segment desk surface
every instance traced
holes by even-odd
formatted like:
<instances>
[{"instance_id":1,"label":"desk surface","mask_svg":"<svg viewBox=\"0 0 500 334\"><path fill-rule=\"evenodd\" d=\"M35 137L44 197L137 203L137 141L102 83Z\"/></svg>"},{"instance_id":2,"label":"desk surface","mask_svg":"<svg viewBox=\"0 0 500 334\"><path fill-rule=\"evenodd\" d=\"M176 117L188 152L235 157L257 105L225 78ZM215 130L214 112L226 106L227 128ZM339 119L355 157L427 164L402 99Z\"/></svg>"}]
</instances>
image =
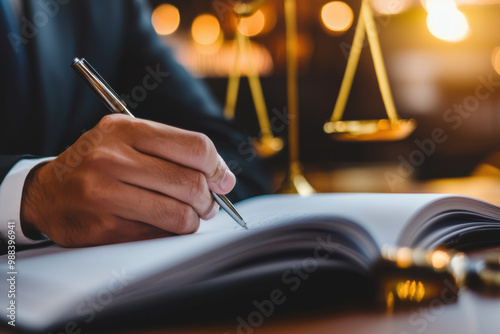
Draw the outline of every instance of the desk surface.
<instances>
[{"instance_id":1,"label":"desk surface","mask_svg":"<svg viewBox=\"0 0 500 334\"><path fill-rule=\"evenodd\" d=\"M472 176L460 178L436 179L423 182L401 176L391 179L388 175L399 176L398 167L391 164L379 164L373 165L326 170L320 167L310 167L305 170L305 175L310 184L319 192L369 192L392 193L446 193L470 196L484 200L500 206L500 170L486 165L478 167Z\"/></svg>"}]
</instances>

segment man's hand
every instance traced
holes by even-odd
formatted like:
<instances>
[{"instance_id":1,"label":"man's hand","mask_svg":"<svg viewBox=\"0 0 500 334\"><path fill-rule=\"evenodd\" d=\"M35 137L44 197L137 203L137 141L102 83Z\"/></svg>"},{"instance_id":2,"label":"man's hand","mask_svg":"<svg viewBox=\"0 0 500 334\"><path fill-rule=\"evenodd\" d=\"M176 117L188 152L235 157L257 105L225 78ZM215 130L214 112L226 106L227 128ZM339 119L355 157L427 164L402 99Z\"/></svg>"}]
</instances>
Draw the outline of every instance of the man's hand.
<instances>
[{"instance_id":1,"label":"man's hand","mask_svg":"<svg viewBox=\"0 0 500 334\"><path fill-rule=\"evenodd\" d=\"M78 141L54 160L36 169L26 182L21 205L21 220L24 228L35 228L60 245L71 247L97 245L145 239L176 234L194 233L198 229L200 218L207 220L215 216L219 208L211 196L210 190L220 194L227 194L235 186L235 178L217 152L212 142L204 135L153 122L120 115L110 115L103 118L97 126L80 137Z\"/></svg>"}]
</instances>

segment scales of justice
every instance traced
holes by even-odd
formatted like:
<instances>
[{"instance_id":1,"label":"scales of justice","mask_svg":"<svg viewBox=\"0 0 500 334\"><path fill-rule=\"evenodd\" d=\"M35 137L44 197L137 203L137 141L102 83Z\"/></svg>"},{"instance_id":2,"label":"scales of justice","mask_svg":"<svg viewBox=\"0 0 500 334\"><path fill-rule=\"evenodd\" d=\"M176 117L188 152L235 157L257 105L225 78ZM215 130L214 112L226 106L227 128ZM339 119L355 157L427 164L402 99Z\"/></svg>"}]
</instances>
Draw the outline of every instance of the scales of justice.
<instances>
[{"instance_id":1,"label":"scales of justice","mask_svg":"<svg viewBox=\"0 0 500 334\"><path fill-rule=\"evenodd\" d=\"M369 0L362 0L361 8L348 61L338 97L330 120L324 124L323 130L335 140L344 141L393 141L405 139L416 129L416 122L412 119L407 120L399 118L395 107L384 64L373 13ZM307 181L303 174L300 160L299 139L298 61L296 0L284 0L284 8L286 27L287 81L287 95L289 127L288 132L288 156L289 160L285 179L278 193L295 193L305 196L314 193L314 189ZM283 140L274 136L272 132L258 72L252 64L250 54L250 39L236 28L235 44L236 48L236 57L229 79L226 102L225 113L226 117L233 118L236 104L241 73L239 67L241 57L245 56L248 63L248 78L260 128L261 137L254 141L254 147L261 157L269 157L281 151L284 147ZM342 118L352 86L365 40L365 36L367 37L382 98L388 119L356 120L343 121ZM253 15L266 0L242 1L233 7L239 21L243 17Z\"/></svg>"}]
</instances>

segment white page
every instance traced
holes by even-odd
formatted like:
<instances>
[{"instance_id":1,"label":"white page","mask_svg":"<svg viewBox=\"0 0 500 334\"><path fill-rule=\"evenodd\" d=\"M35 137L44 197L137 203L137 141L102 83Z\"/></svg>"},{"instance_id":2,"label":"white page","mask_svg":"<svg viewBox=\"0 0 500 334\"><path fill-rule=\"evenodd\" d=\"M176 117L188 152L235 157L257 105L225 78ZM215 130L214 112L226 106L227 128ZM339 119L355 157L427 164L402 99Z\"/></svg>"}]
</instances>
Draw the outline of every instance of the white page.
<instances>
[{"instance_id":1,"label":"white page","mask_svg":"<svg viewBox=\"0 0 500 334\"><path fill-rule=\"evenodd\" d=\"M404 226L420 209L438 200L450 196L442 194L382 194L360 193L335 193L333 194L317 194L306 197L302 197L295 195L274 195L262 196L247 200L237 205L238 210L246 221L250 229L276 224L282 224L293 218L324 215L337 216L357 222L371 234L380 246L386 244L396 245ZM215 221L203 222L198 233L210 233L217 230L230 227L236 230L242 229L229 217L224 212L220 212Z\"/></svg>"},{"instance_id":2,"label":"white page","mask_svg":"<svg viewBox=\"0 0 500 334\"><path fill-rule=\"evenodd\" d=\"M17 309L17 320L24 328L43 329L52 324L65 314L77 315L77 307L88 298L98 297L99 291L109 290L109 286L119 277L128 285L146 278L157 272L164 271L200 254L200 250L215 248L228 240L227 233L209 235L194 235L82 249L63 249L56 246L51 246L61 251L56 253L43 256L32 256L38 249L17 253L17 272L16 279L17 297L16 304L21 305ZM7 307L7 294L2 292L7 291L7 282L4 278L0 284L0 307ZM8 272L6 257L2 256L0 269L4 273Z\"/></svg>"}]
</instances>

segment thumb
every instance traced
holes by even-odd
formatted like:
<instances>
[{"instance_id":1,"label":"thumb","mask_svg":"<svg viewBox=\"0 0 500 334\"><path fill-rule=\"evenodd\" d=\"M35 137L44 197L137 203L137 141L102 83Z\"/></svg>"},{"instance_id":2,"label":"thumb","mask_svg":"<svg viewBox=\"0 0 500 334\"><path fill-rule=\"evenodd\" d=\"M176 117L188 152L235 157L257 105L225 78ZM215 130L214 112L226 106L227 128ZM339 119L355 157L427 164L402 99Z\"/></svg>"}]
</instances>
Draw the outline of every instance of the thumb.
<instances>
[{"instance_id":1,"label":"thumb","mask_svg":"<svg viewBox=\"0 0 500 334\"><path fill-rule=\"evenodd\" d=\"M236 183L236 178L234 174L230 170L220 155L218 155L218 160L214 170L207 176L207 180L209 189L219 194L226 194L230 192L234 187Z\"/></svg>"}]
</instances>

